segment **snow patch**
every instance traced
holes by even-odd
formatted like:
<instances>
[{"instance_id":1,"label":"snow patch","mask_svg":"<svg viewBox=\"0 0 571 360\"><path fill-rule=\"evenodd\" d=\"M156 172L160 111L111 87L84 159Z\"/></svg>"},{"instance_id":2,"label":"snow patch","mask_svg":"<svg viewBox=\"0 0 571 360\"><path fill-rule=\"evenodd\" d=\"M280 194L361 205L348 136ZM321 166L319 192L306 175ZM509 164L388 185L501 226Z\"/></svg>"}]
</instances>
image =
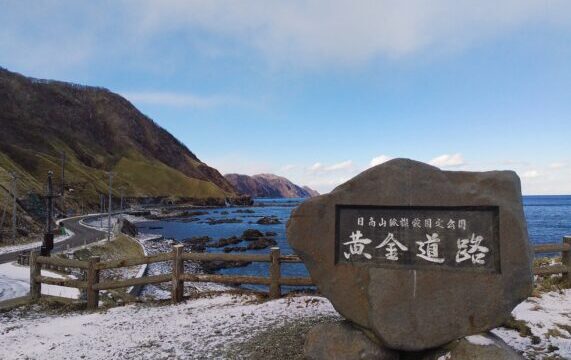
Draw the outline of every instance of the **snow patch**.
<instances>
[{"instance_id":1,"label":"snow patch","mask_svg":"<svg viewBox=\"0 0 571 360\"><path fill-rule=\"evenodd\" d=\"M485 346L496 345L494 341L482 335L473 335L471 336L467 336L465 339L469 342L476 345Z\"/></svg>"},{"instance_id":2,"label":"snow patch","mask_svg":"<svg viewBox=\"0 0 571 360\"><path fill-rule=\"evenodd\" d=\"M436 360L450 360L451 358L451 354L449 351L448 353L437 358L439 359Z\"/></svg>"},{"instance_id":3,"label":"snow patch","mask_svg":"<svg viewBox=\"0 0 571 360\"><path fill-rule=\"evenodd\" d=\"M260 303L253 295L225 295L188 301L180 304L154 307L138 304L110 309L106 312L86 313L73 313L69 315L48 315L40 313L10 314L0 315L0 359L45 358L49 353L49 358L60 359L76 358L91 359L123 359L127 358L146 359L168 358L217 359L223 358L224 353L234 345L242 342L269 328L282 325L287 322L326 316L340 317L326 298L310 296L287 298Z\"/></svg>"},{"instance_id":4,"label":"snow patch","mask_svg":"<svg viewBox=\"0 0 571 360\"><path fill-rule=\"evenodd\" d=\"M547 355L558 355L562 358L571 359L571 289L543 293L539 298L533 297L529 298L516 307L512 313L515 319L524 321L529 327L539 343L532 344L532 339L529 337L521 337L517 331L505 328L498 328L491 331L501 338L512 347L519 351L523 352L525 357L529 359L541 358Z\"/></svg>"},{"instance_id":5,"label":"snow patch","mask_svg":"<svg viewBox=\"0 0 571 360\"><path fill-rule=\"evenodd\" d=\"M30 271L29 267L17 265L16 263L5 263L0 265L0 301L11 299L27 295L29 293L30 285L29 283ZM79 298L80 293L78 289L42 284L42 294L76 299ZM64 276L47 270L41 270L42 276L47 276L57 278L65 278Z\"/></svg>"}]
</instances>

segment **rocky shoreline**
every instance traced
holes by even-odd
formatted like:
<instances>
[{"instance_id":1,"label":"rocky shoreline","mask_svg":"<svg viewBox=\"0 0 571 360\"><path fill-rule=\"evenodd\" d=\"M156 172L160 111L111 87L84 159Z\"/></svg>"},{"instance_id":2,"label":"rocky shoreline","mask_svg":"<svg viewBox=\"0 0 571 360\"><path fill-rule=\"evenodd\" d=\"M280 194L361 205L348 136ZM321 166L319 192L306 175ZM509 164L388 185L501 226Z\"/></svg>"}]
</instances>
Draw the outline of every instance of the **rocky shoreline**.
<instances>
[{"instance_id":1,"label":"rocky shoreline","mask_svg":"<svg viewBox=\"0 0 571 360\"><path fill-rule=\"evenodd\" d=\"M208 248L217 249L223 249L223 253L238 252L244 252L250 250L259 250L268 248L277 244L274 238L276 232L262 232L255 229L248 229L239 236L235 236L214 240L209 236L191 238L180 241L158 237L146 239L147 235L137 235L149 255L171 252L174 245L182 244L185 252L205 252ZM184 267L185 272L197 274L214 274L223 269L243 267L248 266L252 262L230 261L204 261L198 262L186 261ZM219 291L231 289L236 287L207 283L190 283L185 283L185 293L193 293L207 291ZM170 298L170 284L161 284L157 285L146 285L141 295L154 298ZM150 264L147 269L147 275L158 275L172 272L172 261ZM125 228L131 230L132 226L126 225ZM241 243L245 243L245 246L237 246Z\"/></svg>"}]
</instances>

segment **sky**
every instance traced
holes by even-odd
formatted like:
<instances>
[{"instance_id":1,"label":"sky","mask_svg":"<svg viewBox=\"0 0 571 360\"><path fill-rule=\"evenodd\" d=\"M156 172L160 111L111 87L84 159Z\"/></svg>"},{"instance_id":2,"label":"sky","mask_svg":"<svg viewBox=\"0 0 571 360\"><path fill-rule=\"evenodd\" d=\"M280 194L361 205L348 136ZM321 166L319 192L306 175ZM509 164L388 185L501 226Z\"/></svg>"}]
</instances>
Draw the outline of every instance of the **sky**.
<instances>
[{"instance_id":1,"label":"sky","mask_svg":"<svg viewBox=\"0 0 571 360\"><path fill-rule=\"evenodd\" d=\"M325 193L366 169L392 158L404 157L426 162L446 170L515 170L521 178L523 194L571 194L571 1L560 0L458 1L454 0L366 1L183 0L95 1L0 1L0 66L25 75L105 87L127 98L144 113L185 143L201 160L225 173L274 173Z\"/></svg>"}]
</instances>

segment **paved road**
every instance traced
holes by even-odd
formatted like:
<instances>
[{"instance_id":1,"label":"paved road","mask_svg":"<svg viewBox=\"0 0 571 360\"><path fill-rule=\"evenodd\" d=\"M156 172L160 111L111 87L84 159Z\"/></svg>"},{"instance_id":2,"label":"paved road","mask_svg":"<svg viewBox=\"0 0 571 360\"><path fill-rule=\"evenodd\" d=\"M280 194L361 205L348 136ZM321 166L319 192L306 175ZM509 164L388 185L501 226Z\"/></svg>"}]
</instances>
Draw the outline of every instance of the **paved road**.
<instances>
[{"instance_id":1,"label":"paved road","mask_svg":"<svg viewBox=\"0 0 571 360\"><path fill-rule=\"evenodd\" d=\"M68 239L54 244L54 252L64 251L68 245L71 248L83 245L85 243L90 243L98 241L102 239L106 236L106 233L101 231L85 227L78 223L80 220L95 216L91 215L82 217L65 220L62 221L63 225L74 233L74 235ZM10 253L0 255L0 264L16 260L18 255L21 251ZM39 246L33 249L39 251Z\"/></svg>"}]
</instances>

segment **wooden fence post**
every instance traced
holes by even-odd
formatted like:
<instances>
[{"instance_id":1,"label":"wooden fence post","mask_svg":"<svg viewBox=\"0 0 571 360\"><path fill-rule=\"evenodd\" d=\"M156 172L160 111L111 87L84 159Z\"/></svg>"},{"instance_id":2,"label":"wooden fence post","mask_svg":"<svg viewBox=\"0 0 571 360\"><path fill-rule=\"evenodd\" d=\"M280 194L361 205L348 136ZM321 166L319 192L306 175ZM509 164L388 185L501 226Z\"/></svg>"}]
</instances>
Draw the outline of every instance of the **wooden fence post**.
<instances>
[{"instance_id":1,"label":"wooden fence post","mask_svg":"<svg viewBox=\"0 0 571 360\"><path fill-rule=\"evenodd\" d=\"M567 272L564 276L564 280L566 280L567 284L571 285L571 251L563 251L562 254L562 265L566 266ZM563 239L563 243L566 244L571 245L571 236L564 236Z\"/></svg>"},{"instance_id":2,"label":"wooden fence post","mask_svg":"<svg viewBox=\"0 0 571 360\"><path fill-rule=\"evenodd\" d=\"M270 280L269 295L271 299L276 299L280 298L281 294L281 290L280 281L281 275L280 252L280 247L271 247L270 257L271 261L270 268Z\"/></svg>"},{"instance_id":3,"label":"wooden fence post","mask_svg":"<svg viewBox=\"0 0 571 360\"><path fill-rule=\"evenodd\" d=\"M173 303L177 303L182 301L184 293L184 281L180 280L181 276L184 272L184 262L182 257L184 248L183 244L178 244L173 246L173 251L174 255L173 260L172 285L171 293Z\"/></svg>"},{"instance_id":4,"label":"wooden fence post","mask_svg":"<svg viewBox=\"0 0 571 360\"><path fill-rule=\"evenodd\" d=\"M41 296L41 282L36 281L36 277L41 276L41 265L37 261L38 254L36 251L32 251L30 257L30 295L32 300L35 301L39 300Z\"/></svg>"},{"instance_id":5,"label":"wooden fence post","mask_svg":"<svg viewBox=\"0 0 571 360\"><path fill-rule=\"evenodd\" d=\"M99 283L99 270L95 268L97 264L100 260L100 257L94 256L95 257L90 257L88 265L87 274L87 286L86 290L87 296L87 309L92 310L97 309L99 301L99 291L93 289L94 285Z\"/></svg>"}]
</instances>

